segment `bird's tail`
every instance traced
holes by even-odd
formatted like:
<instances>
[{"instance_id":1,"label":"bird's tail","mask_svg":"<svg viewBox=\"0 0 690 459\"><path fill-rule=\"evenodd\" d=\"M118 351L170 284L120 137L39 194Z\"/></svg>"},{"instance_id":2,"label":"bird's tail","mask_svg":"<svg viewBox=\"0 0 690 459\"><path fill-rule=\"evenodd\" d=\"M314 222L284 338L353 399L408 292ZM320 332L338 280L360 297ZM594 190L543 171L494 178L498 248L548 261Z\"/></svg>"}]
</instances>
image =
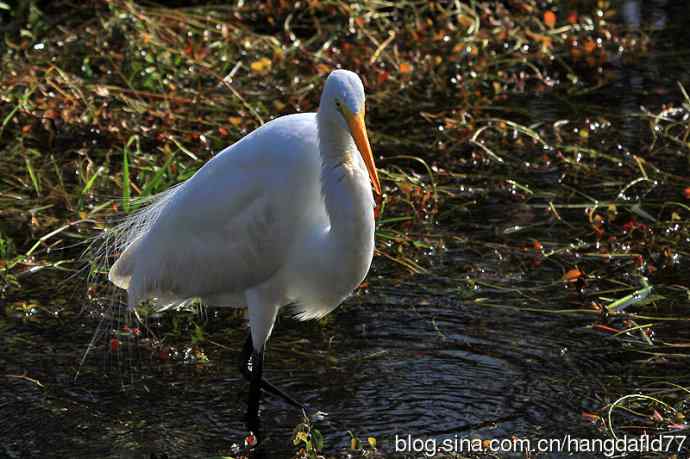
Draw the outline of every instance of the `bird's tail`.
<instances>
[{"instance_id":1,"label":"bird's tail","mask_svg":"<svg viewBox=\"0 0 690 459\"><path fill-rule=\"evenodd\" d=\"M176 186L156 195L138 199L132 203L136 206L142 206L139 210L121 219L117 224L106 230L92 240L83 257L89 261L92 267L91 276L107 272L109 280L119 288L127 290L135 268L134 264L136 249L139 242L148 232L159 216L165 205L177 190Z\"/></svg>"},{"instance_id":2,"label":"bird's tail","mask_svg":"<svg viewBox=\"0 0 690 459\"><path fill-rule=\"evenodd\" d=\"M137 239L129 244L108 271L108 280L121 289L127 290L129 286L134 268L134 255L140 243L141 239Z\"/></svg>"}]
</instances>

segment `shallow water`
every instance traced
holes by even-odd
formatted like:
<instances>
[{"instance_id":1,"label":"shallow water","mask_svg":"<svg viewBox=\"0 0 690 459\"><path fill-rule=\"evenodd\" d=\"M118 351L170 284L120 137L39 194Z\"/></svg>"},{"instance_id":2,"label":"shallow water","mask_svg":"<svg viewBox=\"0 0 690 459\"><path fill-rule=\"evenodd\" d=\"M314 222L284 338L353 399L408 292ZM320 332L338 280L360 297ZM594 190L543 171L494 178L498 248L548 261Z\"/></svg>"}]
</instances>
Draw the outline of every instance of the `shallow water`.
<instances>
[{"instance_id":1,"label":"shallow water","mask_svg":"<svg viewBox=\"0 0 690 459\"><path fill-rule=\"evenodd\" d=\"M589 433L589 427L580 420L580 412L592 404L591 384L603 373L616 371L615 363L593 360L581 337L579 322L488 307L467 305L450 295L417 292L412 284L362 297L335 313L332 321L322 328L285 319L278 324L267 353L266 377L311 407L329 414L316 424L335 450L349 446L348 429L361 436L373 435L389 450L396 434L436 438L479 436L483 438L500 438L559 435L566 428L572 435ZM0 410L24 415L5 424L4 453L10 456L45 455L45 444L55 445L48 455L67 457L145 457L149 453L168 453L170 457L207 456L228 452L232 443L240 441L245 431L243 419L247 387L236 369L243 334L214 337L232 350L205 344L209 365L175 364L135 356L133 351L121 352L120 359L107 360L108 352L100 348L86 363L77 382L72 382L82 349L75 342L87 343L90 330L80 330L73 325L51 327L50 334L27 327L17 333L5 372L16 376L26 371L45 388L25 379L11 378L0 396ZM268 398L262 407L270 457L288 457L292 430L300 422L301 414L281 401Z\"/></svg>"},{"instance_id":2,"label":"shallow water","mask_svg":"<svg viewBox=\"0 0 690 459\"><path fill-rule=\"evenodd\" d=\"M370 289L334 312L322 325L280 319L266 353L266 377L313 409L329 413L314 425L325 434L329 451L343 451L350 443L349 430L360 437L375 436L384 450L394 452L396 435L423 438L499 438L592 437L600 435L580 414L602 405L603 379L613 375L626 379L630 370L616 359L608 341L589 329L591 319L517 311L512 305L560 309L575 301L571 290L550 281L561 276L555 267L551 279L534 279L522 264L511 262L508 254L490 253L455 243L444 253L435 255L430 274L398 279L392 271L376 266L370 276ZM211 312L204 324L209 341L201 343L209 364L161 359L148 350L124 350L114 355L102 346L92 351L80 368L80 360L99 322L86 313L63 322L60 318L9 321L1 357L4 378L0 392L0 457L148 457L152 453L180 457L204 457L230 453L232 446L246 435L243 417L248 386L236 370L243 337L242 320L229 318L224 323ZM619 65L616 82L594 93L565 103L548 97L532 98L523 108L533 120L547 122L604 113L624 125L616 140L632 150L641 147L641 118L628 116L642 105L661 106L660 98L677 101L676 81L687 81L690 53L673 49L688 42L687 7L671 7L662 2L645 2L625 1L625 19L631 26L648 16L671 32L656 39L668 41L668 46L657 46L642 68ZM484 207L438 229L447 236L462 229L464 236L494 242L502 231L515 225L531 225L529 235L555 238L559 236L528 207L488 202ZM281 401L267 398L263 405L266 457L288 457L294 450L290 442L293 429L301 420L301 414ZM534 289L529 297L505 289L508 284ZM51 284L30 293L50 302ZM84 300L77 286L69 301L80 305ZM485 283L474 286L466 283L468 273Z\"/></svg>"}]
</instances>

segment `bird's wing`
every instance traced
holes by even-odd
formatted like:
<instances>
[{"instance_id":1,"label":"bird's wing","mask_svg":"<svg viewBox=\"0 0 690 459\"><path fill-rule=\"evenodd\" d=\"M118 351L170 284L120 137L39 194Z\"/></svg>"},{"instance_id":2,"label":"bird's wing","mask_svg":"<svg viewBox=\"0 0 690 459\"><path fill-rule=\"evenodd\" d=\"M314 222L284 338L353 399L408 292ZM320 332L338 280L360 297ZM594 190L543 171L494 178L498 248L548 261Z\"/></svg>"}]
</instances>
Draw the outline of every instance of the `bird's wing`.
<instances>
[{"instance_id":1,"label":"bird's wing","mask_svg":"<svg viewBox=\"0 0 690 459\"><path fill-rule=\"evenodd\" d=\"M110 277L115 284L128 289L131 306L147 298L162 298L167 302L178 302L191 297L227 294L241 292L270 278L285 262L293 242L300 236L315 205L315 195L320 196L320 160L315 119L305 114L280 118L269 123L217 155L188 180L165 199L154 222L140 234L132 234L124 251L111 270Z\"/></svg>"}]
</instances>

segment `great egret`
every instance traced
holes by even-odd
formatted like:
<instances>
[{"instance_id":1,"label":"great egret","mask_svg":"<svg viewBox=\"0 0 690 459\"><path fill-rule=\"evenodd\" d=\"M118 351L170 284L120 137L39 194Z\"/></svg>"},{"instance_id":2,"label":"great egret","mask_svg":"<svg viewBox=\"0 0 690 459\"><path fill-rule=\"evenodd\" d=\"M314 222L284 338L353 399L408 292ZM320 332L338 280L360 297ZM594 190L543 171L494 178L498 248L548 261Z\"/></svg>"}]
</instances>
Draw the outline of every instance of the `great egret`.
<instances>
[{"instance_id":1,"label":"great egret","mask_svg":"<svg viewBox=\"0 0 690 459\"><path fill-rule=\"evenodd\" d=\"M115 231L115 248L122 253L109 271L109 278L116 286L127 290L129 307L134 308L143 300L154 299L164 308L175 307L195 297L210 305L248 307L250 332L244 348L241 369L250 382L248 418L257 420L261 389L281 395L293 404L300 405L262 378L263 352L279 311L284 306L291 306L297 317L303 320L321 317L335 309L364 279L370 267L374 251L375 205L371 186L380 197L381 189L365 125L365 95L361 79L353 72L337 69L328 76L321 97L318 112L283 116L265 124L215 156L187 181L159 195L143 210L129 217Z\"/></svg>"}]
</instances>

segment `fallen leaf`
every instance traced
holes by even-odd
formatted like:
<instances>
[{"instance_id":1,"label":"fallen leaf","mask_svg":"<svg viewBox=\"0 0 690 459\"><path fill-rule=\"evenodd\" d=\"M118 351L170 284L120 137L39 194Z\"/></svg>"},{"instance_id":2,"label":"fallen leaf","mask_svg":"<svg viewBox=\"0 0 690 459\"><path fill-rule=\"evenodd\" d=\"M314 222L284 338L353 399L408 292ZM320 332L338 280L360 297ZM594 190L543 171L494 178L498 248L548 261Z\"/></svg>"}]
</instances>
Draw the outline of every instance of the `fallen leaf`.
<instances>
[{"instance_id":1,"label":"fallen leaf","mask_svg":"<svg viewBox=\"0 0 690 459\"><path fill-rule=\"evenodd\" d=\"M250 66L251 71L258 74L267 74L271 70L272 62L269 58L263 57L251 63Z\"/></svg>"},{"instance_id":2,"label":"fallen leaf","mask_svg":"<svg viewBox=\"0 0 690 459\"><path fill-rule=\"evenodd\" d=\"M359 441L356 437L352 437L351 440L351 449L355 450L359 449L360 445L359 446Z\"/></svg>"},{"instance_id":3,"label":"fallen leaf","mask_svg":"<svg viewBox=\"0 0 690 459\"><path fill-rule=\"evenodd\" d=\"M403 62L404 63L400 63L399 68L400 73L404 74L408 74L412 72L413 71L413 67L411 64Z\"/></svg>"},{"instance_id":4,"label":"fallen leaf","mask_svg":"<svg viewBox=\"0 0 690 459\"><path fill-rule=\"evenodd\" d=\"M46 110L43 115L43 119L49 119L54 120L59 118L61 116L60 115L56 110L48 109L50 110Z\"/></svg>"},{"instance_id":5,"label":"fallen leaf","mask_svg":"<svg viewBox=\"0 0 690 459\"><path fill-rule=\"evenodd\" d=\"M303 431L299 431L295 436L293 440L293 445L297 445L301 443L306 443L308 439L308 436L306 432Z\"/></svg>"},{"instance_id":6,"label":"fallen leaf","mask_svg":"<svg viewBox=\"0 0 690 459\"><path fill-rule=\"evenodd\" d=\"M545 25L549 28L554 28L556 24L557 20L557 16L556 15L553 11L549 10L544 13L544 21Z\"/></svg>"},{"instance_id":7,"label":"fallen leaf","mask_svg":"<svg viewBox=\"0 0 690 459\"><path fill-rule=\"evenodd\" d=\"M596 414L585 411L584 410L581 414L582 418L587 421L594 423L597 422L600 418L600 416Z\"/></svg>"},{"instance_id":8,"label":"fallen leaf","mask_svg":"<svg viewBox=\"0 0 690 459\"><path fill-rule=\"evenodd\" d=\"M529 38L537 42L541 43L543 51L546 51L552 47L552 38L546 35L535 33L527 30L526 34Z\"/></svg>"},{"instance_id":9,"label":"fallen leaf","mask_svg":"<svg viewBox=\"0 0 690 459\"><path fill-rule=\"evenodd\" d=\"M385 83L389 78L389 74L387 71L383 70L383 71L378 72L377 78L377 82L379 85Z\"/></svg>"},{"instance_id":10,"label":"fallen leaf","mask_svg":"<svg viewBox=\"0 0 690 459\"><path fill-rule=\"evenodd\" d=\"M563 280L568 282L572 282L578 279L583 276L583 275L582 271L578 268L573 268L566 272L563 276Z\"/></svg>"},{"instance_id":11,"label":"fallen leaf","mask_svg":"<svg viewBox=\"0 0 690 459\"><path fill-rule=\"evenodd\" d=\"M318 63L320 64L317 64L316 69L318 74L323 76L329 74L331 70L331 66L322 63Z\"/></svg>"},{"instance_id":12,"label":"fallen leaf","mask_svg":"<svg viewBox=\"0 0 690 459\"><path fill-rule=\"evenodd\" d=\"M573 25L577 24L578 20L578 13L575 11L571 11L568 13L567 20L569 24Z\"/></svg>"},{"instance_id":13,"label":"fallen leaf","mask_svg":"<svg viewBox=\"0 0 690 459\"><path fill-rule=\"evenodd\" d=\"M685 424L680 424L674 423L668 425L668 428L675 431L680 430L685 430L689 428L690 428L690 426Z\"/></svg>"},{"instance_id":14,"label":"fallen leaf","mask_svg":"<svg viewBox=\"0 0 690 459\"><path fill-rule=\"evenodd\" d=\"M622 331L613 327L601 324L596 324L592 326L592 329L595 330L611 334L616 334Z\"/></svg>"},{"instance_id":15,"label":"fallen leaf","mask_svg":"<svg viewBox=\"0 0 690 459\"><path fill-rule=\"evenodd\" d=\"M471 17L466 15L457 15L457 20L460 25L465 29L469 29L471 27L475 24L475 20Z\"/></svg>"},{"instance_id":16,"label":"fallen leaf","mask_svg":"<svg viewBox=\"0 0 690 459\"><path fill-rule=\"evenodd\" d=\"M98 96L105 97L109 97L110 95L109 91L107 87L101 85L97 85L95 88L95 91Z\"/></svg>"}]
</instances>

